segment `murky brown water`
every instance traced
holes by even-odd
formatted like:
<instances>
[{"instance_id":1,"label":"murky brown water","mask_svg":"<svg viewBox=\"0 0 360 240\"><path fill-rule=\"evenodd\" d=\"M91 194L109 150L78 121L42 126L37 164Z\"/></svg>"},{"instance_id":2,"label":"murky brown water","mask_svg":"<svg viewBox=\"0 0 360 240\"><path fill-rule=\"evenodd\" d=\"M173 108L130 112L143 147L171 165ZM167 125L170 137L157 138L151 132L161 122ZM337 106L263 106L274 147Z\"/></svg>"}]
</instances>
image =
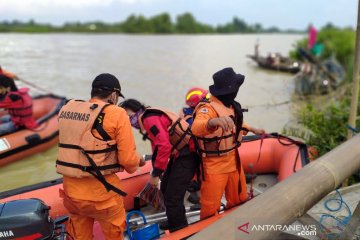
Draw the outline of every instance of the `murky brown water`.
<instances>
[{"instance_id":1,"label":"murky brown water","mask_svg":"<svg viewBox=\"0 0 360 240\"><path fill-rule=\"evenodd\" d=\"M65 34L42 34L38 35L18 34L0 34L0 64L4 68L17 74L24 79L44 88L56 94L65 96L69 98L88 99L92 80L99 73L108 72L116 75L120 80L124 95L128 97L137 98L148 105L163 107L177 112L184 105L184 96L189 87L198 86L206 88L212 83L212 73L224 67L230 66L247 77L239 92L238 99L244 107L248 107L249 111L245 116L246 123L265 128L268 132L281 131L282 127L291 119L290 104L275 105L289 100L294 87L294 83L291 75L259 70L252 61L246 58L246 54L252 54L255 41L260 39L260 54L266 54L271 51L276 51L286 55L295 41L304 37L300 35L210 35L190 36L186 35L156 36ZM0 173L0 191L6 190L59 177L55 171L55 163L57 152L56 147L46 152L41 153L1 168ZM139 153L146 153L150 151L149 144L142 142L136 132Z\"/></svg>"}]
</instances>

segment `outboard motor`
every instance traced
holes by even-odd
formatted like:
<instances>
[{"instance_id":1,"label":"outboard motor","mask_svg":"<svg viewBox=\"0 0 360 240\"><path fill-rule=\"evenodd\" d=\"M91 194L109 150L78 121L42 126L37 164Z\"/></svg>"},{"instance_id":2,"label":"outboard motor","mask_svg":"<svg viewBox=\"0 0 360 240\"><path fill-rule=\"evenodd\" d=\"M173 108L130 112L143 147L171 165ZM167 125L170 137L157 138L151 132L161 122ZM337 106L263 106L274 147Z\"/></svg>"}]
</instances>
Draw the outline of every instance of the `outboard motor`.
<instances>
[{"instance_id":1,"label":"outboard motor","mask_svg":"<svg viewBox=\"0 0 360 240\"><path fill-rule=\"evenodd\" d=\"M48 206L42 201L38 199L24 199L20 200L16 200L4 203L0 203L0 240L7 239L18 239L18 238L30 240L41 239L41 240L50 239L54 239L55 233L58 228L52 219L50 218L49 213L50 207Z\"/></svg>"}]
</instances>

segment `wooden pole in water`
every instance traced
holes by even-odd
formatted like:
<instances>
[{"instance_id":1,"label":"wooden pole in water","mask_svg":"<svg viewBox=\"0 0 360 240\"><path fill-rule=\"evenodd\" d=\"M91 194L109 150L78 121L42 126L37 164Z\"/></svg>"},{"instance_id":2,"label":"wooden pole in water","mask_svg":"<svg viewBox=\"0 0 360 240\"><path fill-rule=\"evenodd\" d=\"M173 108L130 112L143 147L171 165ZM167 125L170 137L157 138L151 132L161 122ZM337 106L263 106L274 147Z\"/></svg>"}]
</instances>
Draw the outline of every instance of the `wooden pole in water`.
<instances>
[{"instance_id":1,"label":"wooden pole in water","mask_svg":"<svg viewBox=\"0 0 360 240\"><path fill-rule=\"evenodd\" d=\"M360 169L360 133L334 149L317 160L312 162L285 180L279 183L264 193L256 197L250 201L242 205L235 210L209 226L202 231L192 237L191 239L250 239L254 240L259 239L274 239L279 232L274 231L274 227L287 225L292 223L298 218L303 215L314 205L323 198L330 192L335 189L348 177ZM260 225L268 231L254 230L254 226ZM273 227L265 227L265 224Z\"/></svg>"},{"instance_id":2,"label":"wooden pole in water","mask_svg":"<svg viewBox=\"0 0 360 240\"><path fill-rule=\"evenodd\" d=\"M356 126L356 120L358 103L359 93L359 82L360 60L360 0L358 2L358 17L357 24L356 41L354 58L353 75L352 96L350 108L350 114L348 123L351 127L355 128ZM348 139L352 137L353 133L349 128L348 133Z\"/></svg>"}]
</instances>

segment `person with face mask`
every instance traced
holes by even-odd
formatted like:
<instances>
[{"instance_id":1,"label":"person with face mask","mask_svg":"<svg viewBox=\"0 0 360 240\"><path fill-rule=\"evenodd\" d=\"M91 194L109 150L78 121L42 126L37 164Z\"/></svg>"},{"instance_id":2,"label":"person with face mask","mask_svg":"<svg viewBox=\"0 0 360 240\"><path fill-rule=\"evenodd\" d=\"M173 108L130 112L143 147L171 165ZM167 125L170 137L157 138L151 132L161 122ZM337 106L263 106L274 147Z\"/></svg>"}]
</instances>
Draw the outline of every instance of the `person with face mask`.
<instances>
[{"instance_id":1,"label":"person with face mask","mask_svg":"<svg viewBox=\"0 0 360 240\"><path fill-rule=\"evenodd\" d=\"M190 134L190 128L187 122L176 114L162 109L146 107L138 101L134 99L127 99L119 105L126 110L129 116L131 124L134 128L139 129L144 138L150 140L153 152L152 156L153 170L150 177L149 183L154 187L158 187L159 181L161 177L160 189L164 196L164 203L166 207L166 213L168 221L168 226L162 225L163 229L167 227L171 232L187 226L188 224L185 213L184 198L186 190L198 167L198 163L194 147L194 143Z\"/></svg>"},{"instance_id":2,"label":"person with face mask","mask_svg":"<svg viewBox=\"0 0 360 240\"><path fill-rule=\"evenodd\" d=\"M236 74L232 68L226 68L216 72L213 76L214 84L209 87L211 95L210 100L200 102L197 106L195 110L194 118L191 130L197 141L197 149L202 158L203 170L204 177L201 187L201 196L200 200L201 206L200 218L203 219L216 213L220 206L223 194L225 191L226 203L226 207L229 208L247 200L247 192L245 175L241 164L237 149L240 146L242 135L246 135L248 131L258 134L264 134L264 130L251 127L243 123L243 112L245 111L235 99L239 89L243 83L245 77L240 74Z\"/></svg>"},{"instance_id":3,"label":"person with face mask","mask_svg":"<svg viewBox=\"0 0 360 240\"><path fill-rule=\"evenodd\" d=\"M93 238L93 225L95 220L100 223L105 239L123 239L123 233L126 227L125 220L125 210L122 197L126 194L121 189L120 179L115 173L120 171L135 172L139 166L145 165L145 161L137 153L134 139L128 116L124 110L116 105L119 97L123 97L118 79L110 74L104 73L97 76L92 83L91 97L90 101L71 100L62 107L58 115L59 123L59 151L56 163L56 169L58 173L63 175L63 190L60 190L60 195L63 199L64 205L70 213L70 218L67 230L73 239L86 240Z\"/></svg>"}]
</instances>

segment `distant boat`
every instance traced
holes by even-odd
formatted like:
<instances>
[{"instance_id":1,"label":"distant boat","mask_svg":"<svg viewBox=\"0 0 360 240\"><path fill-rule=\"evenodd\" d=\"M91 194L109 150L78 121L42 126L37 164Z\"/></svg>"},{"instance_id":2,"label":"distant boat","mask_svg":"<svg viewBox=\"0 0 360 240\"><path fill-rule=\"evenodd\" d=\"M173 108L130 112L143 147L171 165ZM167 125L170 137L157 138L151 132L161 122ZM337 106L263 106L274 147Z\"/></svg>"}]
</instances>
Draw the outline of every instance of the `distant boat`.
<instances>
[{"instance_id":1,"label":"distant boat","mask_svg":"<svg viewBox=\"0 0 360 240\"><path fill-rule=\"evenodd\" d=\"M33 115L39 125L39 127L33 130L24 128L19 129L16 131L0 136L0 166L1 166L20 160L31 155L45 151L58 143L58 124L57 115L62 105L66 102L66 98L57 96L50 94L47 95L40 95L33 98ZM0 115L6 113L0 111Z\"/></svg>"},{"instance_id":2,"label":"distant boat","mask_svg":"<svg viewBox=\"0 0 360 240\"><path fill-rule=\"evenodd\" d=\"M252 55L248 55L246 56L250 58L256 62L260 68L277 71L285 72L294 74L298 73L301 69L301 65L300 62L291 59L280 55L281 54L271 54L267 57Z\"/></svg>"}]
</instances>

